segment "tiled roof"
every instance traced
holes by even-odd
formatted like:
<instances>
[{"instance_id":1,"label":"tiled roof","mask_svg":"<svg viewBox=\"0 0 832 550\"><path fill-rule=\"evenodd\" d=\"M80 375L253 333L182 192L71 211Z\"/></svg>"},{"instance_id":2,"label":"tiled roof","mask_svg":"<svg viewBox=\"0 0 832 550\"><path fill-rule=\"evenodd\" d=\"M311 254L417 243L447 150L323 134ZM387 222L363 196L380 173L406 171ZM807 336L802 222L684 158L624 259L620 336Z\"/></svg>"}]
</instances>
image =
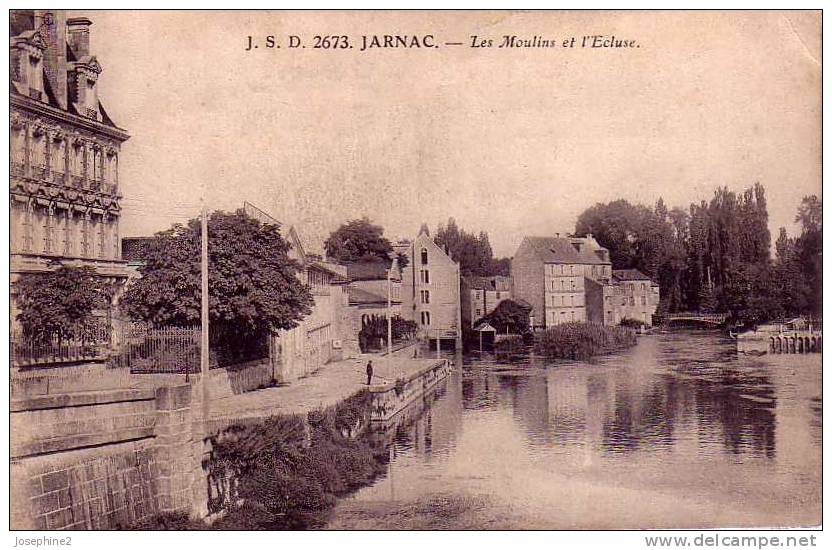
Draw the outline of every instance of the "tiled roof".
<instances>
[{"instance_id":1,"label":"tiled roof","mask_svg":"<svg viewBox=\"0 0 832 550\"><path fill-rule=\"evenodd\" d=\"M613 275L616 279L624 281L635 280L650 280L650 278L638 270L636 269L622 269L618 270L613 270Z\"/></svg>"},{"instance_id":2,"label":"tiled roof","mask_svg":"<svg viewBox=\"0 0 832 550\"><path fill-rule=\"evenodd\" d=\"M571 239L560 237L525 237L526 242L530 244L540 260L546 263L573 264L607 264L610 262L602 260L588 244L583 244L578 248Z\"/></svg>"},{"instance_id":3,"label":"tiled roof","mask_svg":"<svg viewBox=\"0 0 832 550\"><path fill-rule=\"evenodd\" d=\"M493 276L489 277L475 276L464 277L466 285L471 289L493 291L497 290L502 291L510 291L511 285L510 278L503 276Z\"/></svg>"},{"instance_id":4,"label":"tiled roof","mask_svg":"<svg viewBox=\"0 0 832 550\"><path fill-rule=\"evenodd\" d=\"M392 262L380 260L381 261L363 262L359 262L346 264L348 278L355 281L364 280L376 280L387 279L387 272Z\"/></svg>"},{"instance_id":5,"label":"tiled roof","mask_svg":"<svg viewBox=\"0 0 832 550\"><path fill-rule=\"evenodd\" d=\"M353 305L368 304L387 304L387 298L360 288L351 286L347 286L347 292L349 300L349 304Z\"/></svg>"}]
</instances>

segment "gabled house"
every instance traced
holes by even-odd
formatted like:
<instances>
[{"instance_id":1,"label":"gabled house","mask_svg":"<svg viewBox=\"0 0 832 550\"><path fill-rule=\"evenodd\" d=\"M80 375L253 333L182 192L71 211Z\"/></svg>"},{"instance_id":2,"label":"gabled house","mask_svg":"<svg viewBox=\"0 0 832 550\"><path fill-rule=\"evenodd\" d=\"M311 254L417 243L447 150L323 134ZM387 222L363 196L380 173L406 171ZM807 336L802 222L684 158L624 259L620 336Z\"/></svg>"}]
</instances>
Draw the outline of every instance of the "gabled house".
<instances>
[{"instance_id":1,"label":"gabled house","mask_svg":"<svg viewBox=\"0 0 832 550\"><path fill-rule=\"evenodd\" d=\"M405 247L400 248L408 258L408 263L402 274L402 317L417 322L420 337L430 341L432 346L436 345L436 341L453 345L455 349L461 349L462 328L460 302L461 294L459 264L453 261L431 238L424 224L417 237Z\"/></svg>"}]
</instances>

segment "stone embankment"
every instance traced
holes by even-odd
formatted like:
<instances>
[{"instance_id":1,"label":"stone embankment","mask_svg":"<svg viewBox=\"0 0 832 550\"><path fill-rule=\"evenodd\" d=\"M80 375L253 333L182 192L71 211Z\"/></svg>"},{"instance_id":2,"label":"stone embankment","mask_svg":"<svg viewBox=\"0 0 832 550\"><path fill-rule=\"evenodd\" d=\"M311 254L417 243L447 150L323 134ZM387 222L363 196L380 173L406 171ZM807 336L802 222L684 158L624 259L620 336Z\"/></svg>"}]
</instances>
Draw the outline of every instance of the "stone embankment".
<instances>
[{"instance_id":1,"label":"stone embankment","mask_svg":"<svg viewBox=\"0 0 832 550\"><path fill-rule=\"evenodd\" d=\"M233 425L256 423L275 415L304 415L333 406L367 389L371 397L370 420L385 422L422 397L451 371L447 359L412 358L412 349L406 348L389 356L366 356L325 365L317 372L290 385L240 393L235 392L264 378L257 364L248 380L231 382L226 374L214 375L210 388L206 420L198 385L180 375L136 375L87 367L28 374L12 381L11 422L11 463L13 508L11 521L13 529L110 529L136 524L165 512L184 512L197 517L207 516L211 488L211 438ZM373 360L375 375L372 385L366 386L365 368L368 360Z\"/></svg>"}]
</instances>

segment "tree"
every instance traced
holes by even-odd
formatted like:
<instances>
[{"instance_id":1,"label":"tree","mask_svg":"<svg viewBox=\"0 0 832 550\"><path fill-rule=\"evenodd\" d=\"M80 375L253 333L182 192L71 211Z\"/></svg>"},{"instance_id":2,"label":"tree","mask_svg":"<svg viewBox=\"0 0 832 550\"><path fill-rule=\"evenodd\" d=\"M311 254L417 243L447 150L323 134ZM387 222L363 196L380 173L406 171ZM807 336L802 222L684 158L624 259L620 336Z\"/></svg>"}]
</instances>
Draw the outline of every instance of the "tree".
<instances>
[{"instance_id":1,"label":"tree","mask_svg":"<svg viewBox=\"0 0 832 550\"><path fill-rule=\"evenodd\" d=\"M356 262L371 261L379 259L390 261L393 250L390 241L383 236L383 227L372 224L368 218L364 218L355 220L351 220L343 224L327 238L324 244L327 256L339 262Z\"/></svg>"},{"instance_id":2,"label":"tree","mask_svg":"<svg viewBox=\"0 0 832 550\"><path fill-rule=\"evenodd\" d=\"M498 333L505 334L506 332L522 334L529 332L530 328L529 315L530 311L528 307L524 307L512 300L508 299L500 302L493 311L475 322L475 326L483 322L487 322L496 329Z\"/></svg>"},{"instance_id":3,"label":"tree","mask_svg":"<svg viewBox=\"0 0 832 550\"><path fill-rule=\"evenodd\" d=\"M19 294L18 304L21 311L17 316L26 338L35 341L48 339L54 336L60 340L82 336L93 328L93 314L95 309L107 306L113 291L103 284L91 267L73 267L62 266L52 272L24 274L16 284L16 288Z\"/></svg>"},{"instance_id":4,"label":"tree","mask_svg":"<svg viewBox=\"0 0 832 550\"><path fill-rule=\"evenodd\" d=\"M511 258L504 257L502 258L496 258L492 259L491 264L490 270L490 275L510 277Z\"/></svg>"},{"instance_id":5,"label":"tree","mask_svg":"<svg viewBox=\"0 0 832 550\"><path fill-rule=\"evenodd\" d=\"M449 218L446 226L440 225L437 230L433 241L441 248L456 262L460 263L460 275L465 276L488 276L493 275L494 262L493 253L487 233L481 231L478 235L460 229L453 218Z\"/></svg>"},{"instance_id":6,"label":"tree","mask_svg":"<svg viewBox=\"0 0 832 550\"><path fill-rule=\"evenodd\" d=\"M788 237L785 230L781 228L780 237L777 242L777 268L781 286L782 301L786 304L788 314L808 314L815 316L821 315L822 293L822 204L817 196L811 195L803 198L794 222L801 223L801 235L795 239Z\"/></svg>"},{"instance_id":7,"label":"tree","mask_svg":"<svg viewBox=\"0 0 832 550\"><path fill-rule=\"evenodd\" d=\"M632 205L628 201L619 199L606 204L599 203L583 212L578 218L575 229L575 234L580 235L592 234L600 244L609 250L611 263L618 269L631 268L636 268L636 244L638 240L638 230L641 218L641 207Z\"/></svg>"},{"instance_id":8,"label":"tree","mask_svg":"<svg viewBox=\"0 0 832 550\"><path fill-rule=\"evenodd\" d=\"M682 273L685 267L685 252L683 242L679 236L687 233L685 212L675 209L669 212L660 197L653 209L642 205L633 205L624 200L617 200L606 204L600 203L586 210L579 216L575 231L579 235L591 234L599 243L610 251L611 262L615 268L637 268L659 284L662 290L660 308L664 311L676 311L683 307Z\"/></svg>"},{"instance_id":9,"label":"tree","mask_svg":"<svg viewBox=\"0 0 832 550\"><path fill-rule=\"evenodd\" d=\"M208 221L209 287L209 315L212 345L244 347L273 331L293 329L302 317L310 313L313 301L308 287L298 279L297 274L301 266L287 255L291 246L281 235L278 225L266 224L247 216L241 209L234 214L219 211L212 213ZM128 287L121 303L132 318L146 321L157 326L187 326L199 323L201 306L200 259L201 235L199 219L191 219L187 225L176 224L171 229L156 234L149 243L144 265L139 270L142 276Z\"/></svg>"},{"instance_id":10,"label":"tree","mask_svg":"<svg viewBox=\"0 0 832 550\"><path fill-rule=\"evenodd\" d=\"M636 268L658 282L661 288L660 311L676 311L682 309L720 311L746 310L748 286L744 276L749 273L770 273L770 238L766 198L763 186L758 183L738 194L725 187L718 189L710 201L691 205L688 212L678 208L668 209L661 197L652 208L641 205L633 205L623 200L597 204L580 214L576 226L576 234L583 235L591 233L601 245L609 249L614 268ZM810 220L820 218L809 200L802 216Z\"/></svg>"},{"instance_id":11,"label":"tree","mask_svg":"<svg viewBox=\"0 0 832 550\"><path fill-rule=\"evenodd\" d=\"M801 204L798 209L798 213L794 221L800 223L804 232L815 231L820 231L822 226L822 203L816 195L803 197Z\"/></svg>"}]
</instances>

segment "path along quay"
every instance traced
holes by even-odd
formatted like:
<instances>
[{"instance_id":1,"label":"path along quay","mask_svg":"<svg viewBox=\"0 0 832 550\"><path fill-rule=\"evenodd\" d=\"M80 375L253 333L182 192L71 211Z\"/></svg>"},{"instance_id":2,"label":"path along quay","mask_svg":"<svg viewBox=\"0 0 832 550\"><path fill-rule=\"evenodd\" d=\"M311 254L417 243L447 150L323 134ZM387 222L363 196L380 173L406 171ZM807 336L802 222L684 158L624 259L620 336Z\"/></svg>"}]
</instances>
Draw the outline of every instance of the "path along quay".
<instances>
[{"instance_id":1,"label":"path along quay","mask_svg":"<svg viewBox=\"0 0 832 550\"><path fill-rule=\"evenodd\" d=\"M209 431L214 431L233 423L242 423L275 415L305 414L335 405L366 389L373 395L371 419L375 421L386 421L449 374L451 366L448 360L435 358L412 358L412 348L406 348L400 353L395 353L391 356L365 355L323 365L319 370L288 385L268 388L214 399L209 398ZM372 361L374 374L370 386L366 384L366 366L368 361Z\"/></svg>"}]
</instances>

